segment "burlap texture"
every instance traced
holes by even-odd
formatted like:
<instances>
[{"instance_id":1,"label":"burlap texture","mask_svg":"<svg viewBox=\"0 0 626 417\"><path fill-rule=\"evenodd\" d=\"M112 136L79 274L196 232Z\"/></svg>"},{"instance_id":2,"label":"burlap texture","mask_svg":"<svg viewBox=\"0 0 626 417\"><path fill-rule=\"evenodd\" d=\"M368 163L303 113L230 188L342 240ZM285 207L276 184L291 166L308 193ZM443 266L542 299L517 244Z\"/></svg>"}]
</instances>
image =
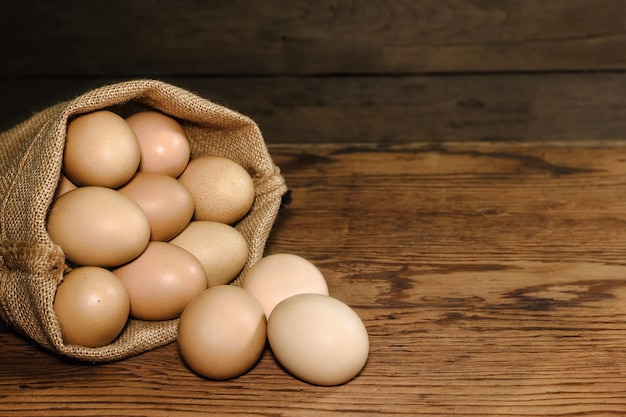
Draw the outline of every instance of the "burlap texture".
<instances>
[{"instance_id":1,"label":"burlap texture","mask_svg":"<svg viewBox=\"0 0 626 417\"><path fill-rule=\"evenodd\" d=\"M193 157L208 154L226 156L246 168L253 178L255 185L255 201L250 213L235 226L247 239L250 249L249 258L243 270L233 283L239 286L248 269L262 257L267 238L279 211L282 196L287 190L285 183L269 154L258 126L249 118L178 87L156 80L131 80L94 89L72 100L58 104L36 114L29 119L0 135L0 317L12 327L45 348L69 358L97 362L119 360L175 341L178 320L148 322L131 319L119 338L107 346L95 348L64 344L59 323L52 309L55 293L67 267L63 252L51 241L46 229L46 219L60 176L67 123L75 116L97 110L109 109L125 117L139 110L158 110L178 119L189 137Z\"/></svg>"}]
</instances>

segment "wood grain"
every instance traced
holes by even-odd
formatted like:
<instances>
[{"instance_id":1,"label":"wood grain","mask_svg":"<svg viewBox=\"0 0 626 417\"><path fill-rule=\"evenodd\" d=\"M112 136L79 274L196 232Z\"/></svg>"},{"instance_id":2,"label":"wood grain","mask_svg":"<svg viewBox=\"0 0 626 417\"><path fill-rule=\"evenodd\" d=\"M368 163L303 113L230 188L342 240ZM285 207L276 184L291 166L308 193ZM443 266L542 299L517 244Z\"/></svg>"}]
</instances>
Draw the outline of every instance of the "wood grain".
<instances>
[{"instance_id":1,"label":"wood grain","mask_svg":"<svg viewBox=\"0 0 626 417\"><path fill-rule=\"evenodd\" d=\"M65 361L37 348L8 329L0 329L0 413L4 416L172 415L347 416L618 416L626 414L626 201L626 142L592 142L569 143L494 143L404 144L271 145L270 150L291 189L293 200L281 213L267 245L267 253L288 252L300 254L317 264L327 278L331 294L355 308L368 328L371 348L368 363L360 375L348 384L331 388L313 387L286 374L267 349L256 367L240 378L219 382L198 378L183 365L174 344L113 364L91 365Z\"/></svg>"},{"instance_id":2,"label":"wood grain","mask_svg":"<svg viewBox=\"0 0 626 417\"><path fill-rule=\"evenodd\" d=\"M255 77L233 78L228 77L204 78L172 77L164 80L246 114L258 123L268 143L391 143L469 141L565 141L625 139L626 130L626 78L623 74L603 73L569 74L482 74L449 76L441 75L391 77ZM0 130L9 129L35 112L60 101L72 98L88 90L123 78L86 79L82 78L59 79L47 78L16 81L0 78L0 89L4 94L0 104Z\"/></svg>"},{"instance_id":3,"label":"wood grain","mask_svg":"<svg viewBox=\"0 0 626 417\"><path fill-rule=\"evenodd\" d=\"M622 0L483 1L373 0L281 0L268 3L253 0L168 2L163 0L64 2L62 7L51 2L25 1L0 3L0 92L0 130L8 129L40 109L108 82L145 77L162 79L190 89L248 115L259 123L269 143L390 143L468 141L546 141L623 139L626 130L625 99L626 2Z\"/></svg>"},{"instance_id":4,"label":"wood grain","mask_svg":"<svg viewBox=\"0 0 626 417\"><path fill-rule=\"evenodd\" d=\"M97 1L69 1L60 6L54 3L35 1L3 2L0 8L0 50L3 58L0 72L2 76L43 75L106 75L241 74L370 74L487 71L523 71L625 69L626 55L620 52L626 48L626 3L620 0L598 0L591 3L584 0L471 1L387 0L356 1L348 0L284 0L268 2L250 0L220 1Z\"/></svg>"}]
</instances>

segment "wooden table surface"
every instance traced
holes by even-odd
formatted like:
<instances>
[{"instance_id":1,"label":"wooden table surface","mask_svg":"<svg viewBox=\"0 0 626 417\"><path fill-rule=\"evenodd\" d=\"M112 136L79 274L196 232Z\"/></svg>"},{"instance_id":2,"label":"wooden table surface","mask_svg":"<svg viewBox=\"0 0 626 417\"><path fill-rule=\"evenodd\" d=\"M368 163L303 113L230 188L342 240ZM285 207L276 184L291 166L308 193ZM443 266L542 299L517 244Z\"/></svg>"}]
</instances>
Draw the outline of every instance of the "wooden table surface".
<instances>
[{"instance_id":1,"label":"wooden table surface","mask_svg":"<svg viewBox=\"0 0 626 417\"><path fill-rule=\"evenodd\" d=\"M293 202L279 215L265 253L288 252L299 254L314 262L324 273L332 295L352 306L364 321L370 336L370 357L362 373L346 385L319 388L297 380L280 368L268 348L252 371L236 379L217 382L200 378L183 365L175 343L116 363L92 365L66 361L35 346L6 327L0 327L0 416L178 415L341 416L388 415L457 416L626 416L626 151L626 142L570 144L474 143L431 145L276 145L269 148L292 191Z\"/></svg>"}]
</instances>

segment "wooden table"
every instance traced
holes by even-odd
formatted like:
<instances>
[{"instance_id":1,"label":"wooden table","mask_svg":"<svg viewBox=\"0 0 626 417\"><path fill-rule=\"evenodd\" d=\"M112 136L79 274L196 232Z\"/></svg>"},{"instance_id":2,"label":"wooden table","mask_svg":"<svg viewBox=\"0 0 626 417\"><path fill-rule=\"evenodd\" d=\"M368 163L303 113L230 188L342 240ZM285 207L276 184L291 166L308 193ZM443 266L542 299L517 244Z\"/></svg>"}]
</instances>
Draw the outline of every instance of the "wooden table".
<instances>
[{"instance_id":1,"label":"wooden table","mask_svg":"<svg viewBox=\"0 0 626 417\"><path fill-rule=\"evenodd\" d=\"M267 247L267 253L288 252L299 254L314 262L326 276L331 294L352 306L362 318L370 334L370 358L359 377L338 387L317 387L299 381L280 368L268 348L252 371L234 380L216 382L200 378L184 366L175 343L120 362L94 365L65 361L39 348L5 327L0 328L0 416L178 415L341 416L386 415L464 416L583 416L626 415L626 172L626 142L579 142L571 144L479 143L392 145L276 145L269 148L292 191L293 202L281 213Z\"/></svg>"}]
</instances>

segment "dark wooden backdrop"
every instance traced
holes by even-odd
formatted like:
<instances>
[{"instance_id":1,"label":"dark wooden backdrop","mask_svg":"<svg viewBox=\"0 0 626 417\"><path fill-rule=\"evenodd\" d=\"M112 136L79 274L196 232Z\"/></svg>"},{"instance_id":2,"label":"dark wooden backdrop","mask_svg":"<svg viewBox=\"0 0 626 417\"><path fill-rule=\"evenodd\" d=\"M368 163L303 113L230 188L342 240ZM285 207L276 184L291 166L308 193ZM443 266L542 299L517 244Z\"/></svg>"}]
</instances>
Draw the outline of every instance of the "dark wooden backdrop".
<instances>
[{"instance_id":1,"label":"dark wooden backdrop","mask_svg":"<svg viewBox=\"0 0 626 417\"><path fill-rule=\"evenodd\" d=\"M105 0L53 2L27 1L3 1L0 5L0 98L1 130L7 129L36 111L104 83L144 77L161 79L182 86L256 119L269 143L338 142L396 143L422 141L554 141L626 139L626 0L536 0L514 1L461 0L231 0L227 1Z\"/></svg>"}]
</instances>

